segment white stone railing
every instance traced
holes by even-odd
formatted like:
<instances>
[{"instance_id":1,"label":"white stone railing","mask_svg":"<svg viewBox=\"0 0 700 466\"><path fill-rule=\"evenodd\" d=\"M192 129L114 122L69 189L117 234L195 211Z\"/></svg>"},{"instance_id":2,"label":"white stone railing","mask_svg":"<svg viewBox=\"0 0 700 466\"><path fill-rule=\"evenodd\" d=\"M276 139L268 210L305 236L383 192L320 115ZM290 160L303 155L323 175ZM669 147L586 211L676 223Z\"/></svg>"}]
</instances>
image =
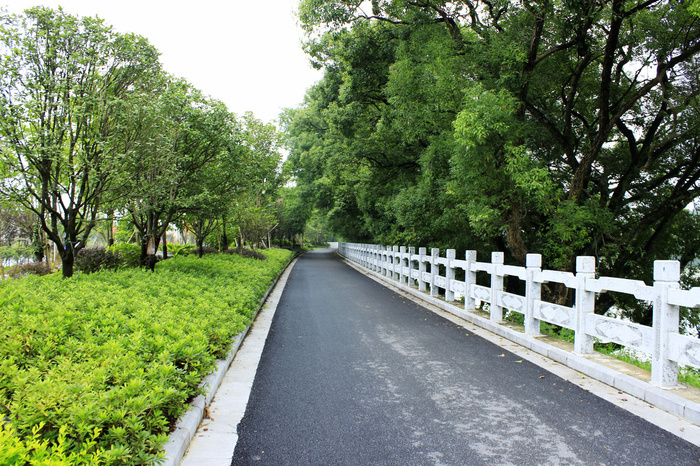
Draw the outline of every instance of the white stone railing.
<instances>
[{"instance_id":1,"label":"white stone railing","mask_svg":"<svg viewBox=\"0 0 700 466\"><path fill-rule=\"evenodd\" d=\"M680 290L680 265L678 261L654 261L654 285L646 285L643 281L606 277L596 277L595 257L577 257L575 273L541 269L541 254L527 254L526 267L505 265L503 252L492 252L491 262L477 262L476 251L467 251L464 259L456 259L455 250L448 249L442 258L439 249L432 249L429 255L426 248L391 247L363 244L339 243L338 250L342 256L368 269L438 297L443 289L445 302L455 307L455 293L464 297L464 311L475 311L477 301L489 304L490 321L502 322L504 309L524 314L524 333L530 335L540 335L540 320L575 331L574 351L581 354L592 353L595 338L616 343L648 353L652 358L651 382L663 388L678 385L678 364L700 368L700 339L679 334L679 307L700 308L700 288ZM651 327L600 315L594 313L596 294L614 292L632 295L637 299L653 303L653 323ZM546 283L559 283L576 292L573 308L541 300L541 286ZM506 276L513 276L525 282L525 295L506 292L502 287ZM477 285L476 274L480 272L490 275L490 287ZM464 280L456 280L456 270L463 270Z\"/></svg>"}]
</instances>

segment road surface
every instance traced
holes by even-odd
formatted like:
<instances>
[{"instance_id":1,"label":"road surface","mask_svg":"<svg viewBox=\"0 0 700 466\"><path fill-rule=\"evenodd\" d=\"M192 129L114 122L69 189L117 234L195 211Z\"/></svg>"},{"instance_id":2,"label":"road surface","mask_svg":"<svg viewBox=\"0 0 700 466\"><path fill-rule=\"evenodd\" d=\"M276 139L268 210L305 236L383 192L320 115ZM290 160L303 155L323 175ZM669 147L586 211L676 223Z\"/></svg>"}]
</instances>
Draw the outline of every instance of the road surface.
<instances>
[{"instance_id":1,"label":"road surface","mask_svg":"<svg viewBox=\"0 0 700 466\"><path fill-rule=\"evenodd\" d=\"M245 415L238 428L238 437L232 464L317 465L349 465L610 464L699 464L700 448L570 383L400 296L341 262L331 249L304 254L293 269L279 303L258 368Z\"/></svg>"}]
</instances>

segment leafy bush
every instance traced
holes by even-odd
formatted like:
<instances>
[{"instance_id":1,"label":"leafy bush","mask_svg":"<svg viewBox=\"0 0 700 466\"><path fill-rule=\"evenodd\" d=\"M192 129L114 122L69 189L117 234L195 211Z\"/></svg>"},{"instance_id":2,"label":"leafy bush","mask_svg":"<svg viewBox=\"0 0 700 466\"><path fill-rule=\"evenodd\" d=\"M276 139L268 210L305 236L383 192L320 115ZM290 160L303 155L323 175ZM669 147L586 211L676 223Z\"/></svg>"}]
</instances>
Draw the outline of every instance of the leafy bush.
<instances>
[{"instance_id":1,"label":"leafy bush","mask_svg":"<svg viewBox=\"0 0 700 466\"><path fill-rule=\"evenodd\" d=\"M19 255L15 249L11 247L5 246L0 246L0 260L3 264L6 261L15 260L19 260Z\"/></svg>"},{"instance_id":2,"label":"leafy bush","mask_svg":"<svg viewBox=\"0 0 700 466\"><path fill-rule=\"evenodd\" d=\"M151 464L162 459L162 449L174 422L187 408L187 402L199 392L198 384L215 366L216 359L227 355L233 337L249 323L266 289L290 258L291 252L271 249L265 262L235 256L179 257L158 263L154 274L137 268L108 273L102 272L62 279L58 275L0 282L0 320L5 323L0 329L0 416L9 422L0 433L0 463L9 465L18 454L23 458L19 464L81 464Z\"/></svg>"},{"instance_id":3,"label":"leafy bush","mask_svg":"<svg viewBox=\"0 0 700 466\"><path fill-rule=\"evenodd\" d=\"M265 260L266 256L259 252L252 249L244 248L238 248L234 249L228 249L222 252L225 254L235 254L239 255L243 257L249 257L261 260Z\"/></svg>"},{"instance_id":4,"label":"leafy bush","mask_svg":"<svg viewBox=\"0 0 700 466\"><path fill-rule=\"evenodd\" d=\"M75 265L76 269L84 273L93 273L104 269L109 270L116 270L121 266L122 260L120 253L111 251L101 248L85 248L77 252L75 259Z\"/></svg>"},{"instance_id":5,"label":"leafy bush","mask_svg":"<svg viewBox=\"0 0 700 466\"><path fill-rule=\"evenodd\" d=\"M121 268L135 268L140 266L141 247L137 244L123 243L115 243L107 248L107 251L121 256Z\"/></svg>"},{"instance_id":6,"label":"leafy bush","mask_svg":"<svg viewBox=\"0 0 700 466\"><path fill-rule=\"evenodd\" d=\"M203 255L212 254L218 254L219 252L217 248L209 246L204 246L203 245L202 250ZM197 252L196 247L195 250L192 252L196 253Z\"/></svg>"},{"instance_id":7,"label":"leafy bush","mask_svg":"<svg viewBox=\"0 0 700 466\"><path fill-rule=\"evenodd\" d=\"M31 263L17 265L10 268L8 274L11 278L18 278L25 277L29 275L35 275L42 276L47 275L52 273L51 267L47 263L43 262L29 262Z\"/></svg>"},{"instance_id":8,"label":"leafy bush","mask_svg":"<svg viewBox=\"0 0 700 466\"><path fill-rule=\"evenodd\" d=\"M168 250L168 254L172 257L181 256L187 255L193 252L196 248L194 245L190 244L181 245L176 243L169 243L167 246Z\"/></svg>"}]
</instances>

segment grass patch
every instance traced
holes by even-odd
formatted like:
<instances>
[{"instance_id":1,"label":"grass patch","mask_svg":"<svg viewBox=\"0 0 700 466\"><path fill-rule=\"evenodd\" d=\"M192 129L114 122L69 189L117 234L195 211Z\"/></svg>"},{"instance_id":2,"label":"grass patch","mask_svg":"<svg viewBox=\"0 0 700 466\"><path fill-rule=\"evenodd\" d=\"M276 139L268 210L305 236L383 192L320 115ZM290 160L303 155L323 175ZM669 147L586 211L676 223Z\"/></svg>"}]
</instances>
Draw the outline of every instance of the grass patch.
<instances>
[{"instance_id":1,"label":"grass patch","mask_svg":"<svg viewBox=\"0 0 700 466\"><path fill-rule=\"evenodd\" d=\"M214 368L216 359L226 356L232 338L247 326L266 290L293 255L289 250L272 249L264 252L269 258L263 261L227 255L177 257L157 264L155 273L134 269L101 272L62 280L58 274L0 282L0 319L5 323L0 330L0 417L8 421L0 429L0 464L153 464L163 459L162 448L175 421L188 407L188 402L199 393L198 384Z\"/></svg>"}]
</instances>

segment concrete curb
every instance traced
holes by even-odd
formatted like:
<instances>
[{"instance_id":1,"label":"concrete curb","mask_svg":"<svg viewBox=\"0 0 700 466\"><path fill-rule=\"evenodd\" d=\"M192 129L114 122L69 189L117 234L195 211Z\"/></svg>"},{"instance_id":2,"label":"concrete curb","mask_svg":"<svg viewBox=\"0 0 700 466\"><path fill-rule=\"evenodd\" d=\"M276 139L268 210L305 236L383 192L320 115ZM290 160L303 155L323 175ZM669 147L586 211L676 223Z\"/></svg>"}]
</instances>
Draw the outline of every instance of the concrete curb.
<instances>
[{"instance_id":1,"label":"concrete curb","mask_svg":"<svg viewBox=\"0 0 700 466\"><path fill-rule=\"evenodd\" d=\"M219 361L214 371L203 379L199 386L201 388L207 388L206 394L197 396L190 404L190 408L179 418L174 430L169 437L169 441L164 445L165 459L162 466L179 466L198 428L204 417L206 409L208 408L237 352L272 291L285 271L290 267L301 254L295 254L281 271L270 286L261 300L258 308L246 329L232 338L232 343L227 358Z\"/></svg>"},{"instance_id":2,"label":"concrete curb","mask_svg":"<svg viewBox=\"0 0 700 466\"><path fill-rule=\"evenodd\" d=\"M693 424L700 425L700 403L692 401L644 381L622 373L579 355L554 346L470 312L424 293L353 262L338 253L338 255L345 263L364 274L389 287L393 287L418 299L522 346L532 351L569 367L581 373L631 395L672 414L685 419Z\"/></svg>"}]
</instances>

